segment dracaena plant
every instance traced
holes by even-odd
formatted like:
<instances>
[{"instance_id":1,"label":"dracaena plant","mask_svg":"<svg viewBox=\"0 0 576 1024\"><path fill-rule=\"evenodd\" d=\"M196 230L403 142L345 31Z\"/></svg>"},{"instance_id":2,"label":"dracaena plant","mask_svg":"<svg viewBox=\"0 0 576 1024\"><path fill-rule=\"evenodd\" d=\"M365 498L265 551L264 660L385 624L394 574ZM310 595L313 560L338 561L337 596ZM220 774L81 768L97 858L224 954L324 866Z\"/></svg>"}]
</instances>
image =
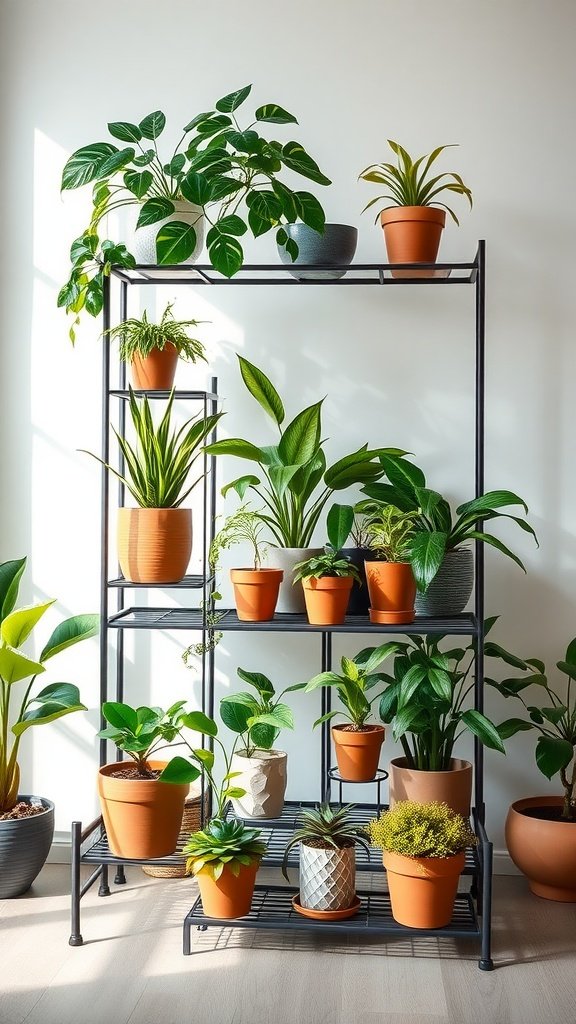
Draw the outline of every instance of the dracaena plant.
<instances>
[{"instance_id":1,"label":"dracaena plant","mask_svg":"<svg viewBox=\"0 0 576 1024\"><path fill-rule=\"evenodd\" d=\"M46 663L62 651L98 633L99 617L93 614L71 616L58 624L46 642L37 658L31 656L22 649L38 622L53 604L54 599L31 606L16 608L20 581L26 566L26 558L3 562L0 566L0 815L9 811L16 805L20 778L18 755L21 738L30 728L49 723L69 714L87 708L81 702L78 686L64 682L52 682L36 692L35 683L46 671ZM19 683L24 689L18 697Z\"/></svg>"},{"instance_id":2,"label":"dracaena plant","mask_svg":"<svg viewBox=\"0 0 576 1024\"><path fill-rule=\"evenodd\" d=\"M350 577L361 585L361 578L358 569L351 563L349 559L343 556L329 544L326 544L322 553L295 564L294 583L300 580L306 581L312 578L333 577Z\"/></svg>"},{"instance_id":3,"label":"dracaena plant","mask_svg":"<svg viewBox=\"0 0 576 1024\"><path fill-rule=\"evenodd\" d=\"M333 809L327 802L301 812L299 819L299 826L295 831L285 849L282 865L282 872L287 881L290 881L287 870L288 859L291 849L299 843L330 849L338 850L358 845L369 852L369 847L366 836L366 826L355 821L353 816L354 805L347 805Z\"/></svg>"},{"instance_id":4,"label":"dracaena plant","mask_svg":"<svg viewBox=\"0 0 576 1024\"><path fill-rule=\"evenodd\" d=\"M122 481L141 508L178 508L203 476L198 477L190 487L186 486L191 469L202 452L202 444L214 429L222 414L191 418L178 429L172 428L171 417L174 394L172 390L160 423L155 425L147 397L136 398L130 387L129 392L129 407L137 441L136 446L116 431L115 432L126 467L126 475L118 471L91 452L86 452L103 464Z\"/></svg>"},{"instance_id":5,"label":"dracaena plant","mask_svg":"<svg viewBox=\"0 0 576 1024\"><path fill-rule=\"evenodd\" d=\"M290 707L281 700L284 694L293 690L294 686L286 688L278 696L270 679L261 673L247 671L237 668L238 677L253 688L254 692L243 692L233 693L221 699L220 706L220 714L224 724L240 737L241 745L238 749L251 758L257 750L271 750L282 728L294 729L294 718Z\"/></svg>"},{"instance_id":6,"label":"dracaena plant","mask_svg":"<svg viewBox=\"0 0 576 1024\"><path fill-rule=\"evenodd\" d=\"M513 560L525 571L522 561L501 540L485 530L483 523L488 520L509 519L536 539L535 531L524 518L498 510L519 505L527 515L528 508L524 500L510 490L493 490L458 506L454 517L448 502L440 493L427 488L424 472L412 463L388 454L382 454L381 461L388 483L370 482L361 489L370 497L384 504L392 503L398 508L413 515L415 532L410 544L410 561L419 592L424 592L438 571L447 552L470 540L477 540L490 545Z\"/></svg>"},{"instance_id":7,"label":"dracaena plant","mask_svg":"<svg viewBox=\"0 0 576 1024\"><path fill-rule=\"evenodd\" d=\"M430 154L425 154L416 159L412 158L404 148L392 140L387 140L389 145L397 159L397 164L388 163L372 164L361 172L358 178L385 186L386 192L372 199L364 209L379 204L379 214L382 209L400 206L440 206L445 208L455 223L459 224L458 218L452 209L437 198L443 193L448 192L463 195L472 208L472 192L464 183L460 175L454 172L431 173L432 166L443 151L455 144L436 147Z\"/></svg>"},{"instance_id":8,"label":"dracaena plant","mask_svg":"<svg viewBox=\"0 0 576 1024\"><path fill-rule=\"evenodd\" d=\"M264 372L243 357L238 356L242 378L249 392L273 422L279 434L278 444L261 446L240 438L223 439L206 447L207 452L216 455L231 455L256 463L261 475L245 474L222 487L223 496L232 488L243 500L248 491L252 491L264 508L256 513L280 547L297 548L309 546L316 526L324 508L333 493L357 483L378 480L384 470L376 456L391 452L398 456L406 454L400 449L381 449L369 450L367 445L327 467L321 424L322 401L315 403L296 415L288 425L284 426L285 412L283 403L276 389Z\"/></svg>"},{"instance_id":9,"label":"dracaena plant","mask_svg":"<svg viewBox=\"0 0 576 1024\"><path fill-rule=\"evenodd\" d=\"M188 328L197 326L204 321L193 320L183 321L176 321L172 313L173 303L168 303L158 324L149 321L145 310L140 318L131 318L104 332L111 340L119 339L119 350L121 360L128 362L136 356L144 358L156 349L163 351L167 344L173 345L181 359L194 363L199 359L206 361L204 346L200 340L189 337L187 332Z\"/></svg>"},{"instance_id":10,"label":"dracaena plant","mask_svg":"<svg viewBox=\"0 0 576 1024\"><path fill-rule=\"evenodd\" d=\"M108 214L124 206L139 205L138 227L159 224L155 242L158 265L177 264L189 258L196 247L197 234L194 226L175 219L161 226L159 222L175 212L175 201L185 200L197 206L209 225L206 240L209 256L214 268L229 278L243 265L243 251L239 238L249 230L255 238L275 228L278 243L287 247L294 259L298 248L282 226L300 220L321 233L326 219L320 202L308 191L293 190L279 178L284 169L323 186L331 183L299 142L291 141L284 143L259 135L261 125L297 125L296 117L277 104L267 103L257 108L251 122L241 127L236 113L251 93L251 84L219 99L211 110L193 116L181 130L181 137L173 150L159 151L158 140L166 128L166 115L158 109L137 123L117 121L107 124L112 141L90 143L73 153L64 167L61 186L64 191L92 185L92 215L87 229L71 244L71 275L58 296L58 304L77 316L83 309L96 317L102 308L102 282L113 264L132 268L136 262L127 248L108 239L100 241L100 224Z\"/></svg>"},{"instance_id":11,"label":"dracaena plant","mask_svg":"<svg viewBox=\"0 0 576 1024\"><path fill-rule=\"evenodd\" d=\"M383 661L396 650L397 646L395 642L388 642L380 646L363 649L352 660L342 656L340 674L331 671L318 674L306 683L298 684L294 687L309 692L325 686L334 687L344 710L334 710L322 716L314 723L314 727L330 720L337 715L341 715L349 721L355 731L362 731L373 714L373 706L380 696L381 684L387 678L383 673L375 671ZM374 692L378 685L378 691Z\"/></svg>"}]
</instances>

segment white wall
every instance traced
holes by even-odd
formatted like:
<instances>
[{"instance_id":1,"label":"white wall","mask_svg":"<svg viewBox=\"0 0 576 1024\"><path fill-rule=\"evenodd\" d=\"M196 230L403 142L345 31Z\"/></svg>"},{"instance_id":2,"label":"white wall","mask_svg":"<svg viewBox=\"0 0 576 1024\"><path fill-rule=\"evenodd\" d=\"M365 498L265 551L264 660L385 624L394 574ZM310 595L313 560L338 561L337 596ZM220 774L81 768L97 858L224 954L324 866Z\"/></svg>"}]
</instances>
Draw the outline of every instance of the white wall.
<instances>
[{"instance_id":1,"label":"white wall","mask_svg":"<svg viewBox=\"0 0 576 1024\"><path fill-rule=\"evenodd\" d=\"M471 259L479 236L488 239L487 488L506 486L526 497L540 540L539 551L519 530L501 532L528 565L528 576L502 558L487 552L487 610L503 615L496 639L526 654L557 661L575 631L573 419L574 333L573 241L575 216L570 187L576 147L573 126L575 8L571 0L494 2L365 0L362 4L293 0L288 6L255 0L242 7L215 0L211 4L101 0L95 9L67 0L4 0L1 30L3 157L0 338L1 452L0 558L30 554L27 598L58 595L57 615L98 608L99 473L79 448L99 449L99 323L85 323L74 351L68 342L66 319L54 302L67 273L67 247L88 219L88 195L58 193L61 167L72 149L104 137L107 120L138 120L152 109L164 109L173 131L227 92L253 81L253 106L274 100L296 113L300 127L276 134L300 139L335 183L320 194L330 220L359 225L358 260L384 260L380 231L359 211L375 192L355 178L367 163L385 158L385 138L399 139L410 151L424 152L443 142L459 142L444 167L458 169L475 194L474 211L444 233L443 257ZM415 452L433 484L459 502L472 494L473 289L237 289L178 292L176 312L213 321L205 333L227 414L222 432L265 440L267 423L240 385L234 352L241 352L268 371L293 413L324 394L326 448L334 459L363 443L401 445ZM23 758L24 787L56 799L59 830L92 813L98 690L97 643L93 641L61 661L58 678L76 679L91 710L30 736ZM285 685L317 670L320 644L310 638L226 635L217 654L219 693L233 683L236 665L263 670ZM162 701L181 695L198 700L199 681L181 665L182 634L130 638L129 698ZM508 757L486 754L488 825L499 847L507 804L516 796L558 790L539 775L533 763L531 736L510 741ZM285 741L292 758L289 796L314 796L319 744L309 729L317 708L302 697L297 704L298 731ZM246 246L248 259L275 260L272 236ZM337 638L336 653L355 653L366 641ZM183 371L180 381L203 384L208 375ZM158 290L156 309L177 293ZM231 460L221 470L227 479L236 469Z\"/></svg>"}]
</instances>

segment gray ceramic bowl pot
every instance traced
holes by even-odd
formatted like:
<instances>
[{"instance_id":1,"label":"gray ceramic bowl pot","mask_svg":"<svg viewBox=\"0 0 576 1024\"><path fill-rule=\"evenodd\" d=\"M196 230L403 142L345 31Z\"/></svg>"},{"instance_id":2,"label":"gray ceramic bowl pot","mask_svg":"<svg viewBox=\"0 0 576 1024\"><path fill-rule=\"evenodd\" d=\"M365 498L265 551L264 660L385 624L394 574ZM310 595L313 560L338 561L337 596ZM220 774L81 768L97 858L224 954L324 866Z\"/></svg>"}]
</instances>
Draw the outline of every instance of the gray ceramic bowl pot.
<instances>
[{"instance_id":1,"label":"gray ceramic bowl pot","mask_svg":"<svg viewBox=\"0 0 576 1024\"><path fill-rule=\"evenodd\" d=\"M319 233L303 223L282 225L288 236L295 241L299 249L298 256L294 262L284 246L277 246L282 263L290 267L290 274L299 280L339 279L345 275L346 269L313 272L297 270L298 265L347 266L353 259L356 251L358 232L356 227L340 224L326 224L324 233Z\"/></svg>"}]
</instances>

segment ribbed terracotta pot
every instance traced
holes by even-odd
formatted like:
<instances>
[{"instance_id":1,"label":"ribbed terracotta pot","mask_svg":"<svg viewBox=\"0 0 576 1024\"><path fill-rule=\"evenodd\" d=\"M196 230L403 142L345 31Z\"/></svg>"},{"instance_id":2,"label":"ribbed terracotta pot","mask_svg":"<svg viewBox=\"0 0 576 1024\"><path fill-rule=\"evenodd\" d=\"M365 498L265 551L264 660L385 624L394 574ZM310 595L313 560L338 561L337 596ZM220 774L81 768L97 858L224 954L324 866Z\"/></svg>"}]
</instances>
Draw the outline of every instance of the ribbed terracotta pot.
<instances>
[{"instance_id":1,"label":"ribbed terracotta pot","mask_svg":"<svg viewBox=\"0 0 576 1024\"><path fill-rule=\"evenodd\" d=\"M417 593L415 606L417 615L440 617L456 615L464 610L470 598L474 583L474 553L469 547L457 547L447 552L437 573L423 594Z\"/></svg>"},{"instance_id":2,"label":"ribbed terracotta pot","mask_svg":"<svg viewBox=\"0 0 576 1024\"><path fill-rule=\"evenodd\" d=\"M280 585L278 601L276 607L276 612L283 613L301 614L305 613L305 602L304 593L301 581L294 583L294 566L298 563L306 560L313 556L322 553L322 548L300 548L270 547L268 551L268 566L282 569L284 574L283 579Z\"/></svg>"},{"instance_id":3,"label":"ribbed terracotta pot","mask_svg":"<svg viewBox=\"0 0 576 1024\"><path fill-rule=\"evenodd\" d=\"M252 621L257 622L273 620L278 598L280 586L284 575L281 569L266 568L257 570L245 569L230 569L230 576L234 590L234 596L238 618L243 621Z\"/></svg>"},{"instance_id":4,"label":"ribbed terracotta pot","mask_svg":"<svg viewBox=\"0 0 576 1024\"><path fill-rule=\"evenodd\" d=\"M287 755L284 751L273 750L258 750L250 758L241 752L235 753L232 759L231 771L240 773L233 781L234 786L245 790L244 797L231 799L235 815L239 818L249 818L268 819L280 817L283 808L287 782Z\"/></svg>"},{"instance_id":5,"label":"ribbed terracotta pot","mask_svg":"<svg viewBox=\"0 0 576 1024\"><path fill-rule=\"evenodd\" d=\"M302 907L313 910L326 911L339 911L350 907L355 898L355 846L343 848L320 848L309 846L304 842L300 842L300 867L299 871L300 903Z\"/></svg>"},{"instance_id":6,"label":"ribbed terracotta pot","mask_svg":"<svg viewBox=\"0 0 576 1024\"><path fill-rule=\"evenodd\" d=\"M28 890L43 867L49 853L54 833L54 804L46 799L26 794L18 796L18 800L42 804L44 813L25 818L0 821L0 899L14 898L23 894Z\"/></svg>"},{"instance_id":7,"label":"ribbed terracotta pot","mask_svg":"<svg viewBox=\"0 0 576 1024\"><path fill-rule=\"evenodd\" d=\"M543 796L520 799L512 804L507 815L505 830L506 843L512 860L528 879L529 887L534 894L546 899L562 902L576 902L576 822L552 821L529 816L526 812L534 808L561 808L563 798L554 796Z\"/></svg>"},{"instance_id":8,"label":"ribbed terracotta pot","mask_svg":"<svg viewBox=\"0 0 576 1024\"><path fill-rule=\"evenodd\" d=\"M124 578L132 582L143 583L172 583L180 581L186 574L192 548L192 510L186 508L166 509L136 508L119 508L118 513L118 558Z\"/></svg>"},{"instance_id":9,"label":"ribbed terracotta pot","mask_svg":"<svg viewBox=\"0 0 576 1024\"><path fill-rule=\"evenodd\" d=\"M353 581L351 577L312 577L303 581L304 594L308 619L311 625L336 625L344 622Z\"/></svg>"},{"instance_id":10,"label":"ribbed terracotta pot","mask_svg":"<svg viewBox=\"0 0 576 1024\"><path fill-rule=\"evenodd\" d=\"M162 349L155 348L145 357L136 354L131 362L131 370L134 390L164 390L169 391L173 386L178 359L178 351L172 343L166 343Z\"/></svg>"},{"instance_id":11,"label":"ribbed terracotta pot","mask_svg":"<svg viewBox=\"0 0 576 1024\"><path fill-rule=\"evenodd\" d=\"M393 918L400 924L410 927L424 929L434 929L446 926L451 922L459 878L465 864L465 852L446 858L413 858L383 850L383 862L386 869Z\"/></svg>"},{"instance_id":12,"label":"ribbed terracotta pot","mask_svg":"<svg viewBox=\"0 0 576 1024\"><path fill-rule=\"evenodd\" d=\"M355 731L347 728L343 725L335 725L331 730L339 773L344 780L359 782L365 782L373 780L377 772L381 748L385 735L385 729L379 725L368 725L362 730Z\"/></svg>"},{"instance_id":13,"label":"ribbed terracotta pot","mask_svg":"<svg viewBox=\"0 0 576 1024\"><path fill-rule=\"evenodd\" d=\"M369 615L372 622L384 624L404 624L412 622L415 616L415 607L416 585L410 564L379 561L365 561L365 569L370 601Z\"/></svg>"},{"instance_id":14,"label":"ribbed terracotta pot","mask_svg":"<svg viewBox=\"0 0 576 1024\"><path fill-rule=\"evenodd\" d=\"M470 813L473 768L470 763L462 759L452 758L450 762L450 769L445 771L426 771L409 768L405 757L391 759L389 789L390 806L398 802L409 800L422 803L434 801L445 803L456 812L468 819Z\"/></svg>"},{"instance_id":15,"label":"ribbed terracotta pot","mask_svg":"<svg viewBox=\"0 0 576 1024\"><path fill-rule=\"evenodd\" d=\"M432 263L436 262L442 231L445 225L446 211L436 207L414 206L393 207L382 211L380 219L383 230L389 263ZM420 271L392 271L392 277L428 277L433 276L434 271L429 269Z\"/></svg>"},{"instance_id":16,"label":"ribbed terracotta pot","mask_svg":"<svg viewBox=\"0 0 576 1024\"><path fill-rule=\"evenodd\" d=\"M205 916L220 919L233 919L245 916L250 912L256 875L260 865L260 859L256 859L249 865L242 865L237 876L233 874L229 867L225 866L219 879L215 880L208 874L201 872L195 876L198 883L202 899L202 906Z\"/></svg>"},{"instance_id":17,"label":"ribbed terracotta pot","mask_svg":"<svg viewBox=\"0 0 576 1024\"><path fill-rule=\"evenodd\" d=\"M175 851L182 822L184 802L189 790L189 784L162 783L156 779L126 779L110 777L112 773L125 763L128 768L132 762L115 762L101 767L98 774L98 792L110 850L114 855L130 859L144 859L168 856ZM162 770L166 762L149 761L150 768Z\"/></svg>"}]
</instances>

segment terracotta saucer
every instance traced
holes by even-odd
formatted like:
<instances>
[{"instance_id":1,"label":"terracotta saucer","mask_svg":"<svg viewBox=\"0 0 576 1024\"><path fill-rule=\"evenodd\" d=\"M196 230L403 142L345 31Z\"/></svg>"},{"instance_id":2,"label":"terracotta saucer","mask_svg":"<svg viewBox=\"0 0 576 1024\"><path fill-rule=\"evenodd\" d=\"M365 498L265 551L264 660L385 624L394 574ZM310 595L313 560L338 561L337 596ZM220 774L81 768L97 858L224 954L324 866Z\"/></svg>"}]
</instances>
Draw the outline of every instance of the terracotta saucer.
<instances>
[{"instance_id":1,"label":"terracotta saucer","mask_svg":"<svg viewBox=\"0 0 576 1024\"><path fill-rule=\"evenodd\" d=\"M347 919L355 915L360 908L361 904L360 898L356 896L354 901L349 908L333 911L314 910L301 906L298 893L293 896L292 901L293 908L301 915L312 919L323 921L335 921Z\"/></svg>"}]
</instances>

